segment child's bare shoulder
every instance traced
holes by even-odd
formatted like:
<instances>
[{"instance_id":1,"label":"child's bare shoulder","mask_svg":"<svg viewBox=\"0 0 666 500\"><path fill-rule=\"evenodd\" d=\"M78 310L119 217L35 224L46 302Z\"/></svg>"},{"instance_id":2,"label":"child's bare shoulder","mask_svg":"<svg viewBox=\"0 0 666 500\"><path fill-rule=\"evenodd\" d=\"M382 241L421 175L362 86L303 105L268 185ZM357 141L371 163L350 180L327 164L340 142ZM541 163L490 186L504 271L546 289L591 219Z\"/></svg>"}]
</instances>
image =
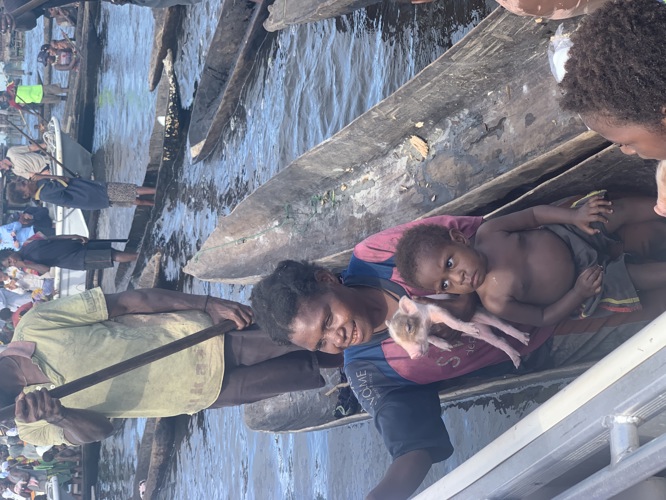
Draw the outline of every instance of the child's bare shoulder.
<instances>
[{"instance_id":1,"label":"child's bare shoulder","mask_svg":"<svg viewBox=\"0 0 666 500\"><path fill-rule=\"evenodd\" d=\"M497 287L484 287L484 289L477 291L483 307L491 313L497 315L503 313L508 303L511 299L507 291L501 290Z\"/></svg>"},{"instance_id":2,"label":"child's bare shoulder","mask_svg":"<svg viewBox=\"0 0 666 500\"><path fill-rule=\"evenodd\" d=\"M481 241L487 241L504 238L509 234L496 224L495 224L493 220L488 220L490 221L485 222L480 226L475 235L475 240L477 243Z\"/></svg>"}]
</instances>

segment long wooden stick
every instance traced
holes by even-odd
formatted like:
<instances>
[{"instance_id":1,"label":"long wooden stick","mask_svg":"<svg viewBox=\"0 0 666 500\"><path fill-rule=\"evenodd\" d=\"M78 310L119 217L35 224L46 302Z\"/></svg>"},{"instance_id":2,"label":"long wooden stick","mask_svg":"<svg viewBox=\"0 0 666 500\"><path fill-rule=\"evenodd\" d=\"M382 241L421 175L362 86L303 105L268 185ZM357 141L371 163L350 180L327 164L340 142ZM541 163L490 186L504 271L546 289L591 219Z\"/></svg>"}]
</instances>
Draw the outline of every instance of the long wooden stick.
<instances>
[{"instance_id":1,"label":"long wooden stick","mask_svg":"<svg viewBox=\"0 0 666 500\"><path fill-rule=\"evenodd\" d=\"M70 382L49 391L52 398L62 398L128 372L215 337L236 329L235 323L227 319L226 321L154 349ZM15 404L0 408L0 421L15 417Z\"/></svg>"},{"instance_id":2,"label":"long wooden stick","mask_svg":"<svg viewBox=\"0 0 666 500\"><path fill-rule=\"evenodd\" d=\"M88 243L126 243L129 241L129 237L124 239L88 239Z\"/></svg>"},{"instance_id":3,"label":"long wooden stick","mask_svg":"<svg viewBox=\"0 0 666 500\"><path fill-rule=\"evenodd\" d=\"M47 2L49 0L32 0L10 12L5 12L15 18L19 17L23 14L36 8Z\"/></svg>"}]
</instances>

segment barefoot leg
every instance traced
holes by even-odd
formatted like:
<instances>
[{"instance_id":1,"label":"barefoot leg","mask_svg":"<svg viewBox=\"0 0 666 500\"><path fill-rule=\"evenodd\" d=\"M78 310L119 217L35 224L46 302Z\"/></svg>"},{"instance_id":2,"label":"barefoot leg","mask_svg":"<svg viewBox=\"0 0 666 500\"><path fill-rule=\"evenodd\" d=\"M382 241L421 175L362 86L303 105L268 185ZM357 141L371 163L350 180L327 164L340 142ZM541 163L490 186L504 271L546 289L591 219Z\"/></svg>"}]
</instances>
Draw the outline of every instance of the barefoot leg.
<instances>
[{"instance_id":1,"label":"barefoot leg","mask_svg":"<svg viewBox=\"0 0 666 500\"><path fill-rule=\"evenodd\" d=\"M140 195L154 195L156 192L156 188L152 187L141 186L137 186L137 194Z\"/></svg>"},{"instance_id":2,"label":"barefoot leg","mask_svg":"<svg viewBox=\"0 0 666 500\"><path fill-rule=\"evenodd\" d=\"M140 206L154 206L154 201L150 200L145 200L137 198L136 198L134 202L135 205Z\"/></svg>"},{"instance_id":3,"label":"barefoot leg","mask_svg":"<svg viewBox=\"0 0 666 500\"><path fill-rule=\"evenodd\" d=\"M112 260L118 263L135 261L138 257L137 253L124 252L115 250L112 250Z\"/></svg>"}]
</instances>

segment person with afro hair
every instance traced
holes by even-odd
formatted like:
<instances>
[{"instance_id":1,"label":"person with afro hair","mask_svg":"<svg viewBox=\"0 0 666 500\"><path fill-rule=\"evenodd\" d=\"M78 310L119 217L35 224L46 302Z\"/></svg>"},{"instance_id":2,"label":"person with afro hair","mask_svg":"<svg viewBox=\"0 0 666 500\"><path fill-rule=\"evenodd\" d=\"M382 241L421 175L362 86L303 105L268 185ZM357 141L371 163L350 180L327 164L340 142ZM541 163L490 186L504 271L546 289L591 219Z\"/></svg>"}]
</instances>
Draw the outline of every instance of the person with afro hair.
<instances>
[{"instance_id":1,"label":"person with afro hair","mask_svg":"<svg viewBox=\"0 0 666 500\"><path fill-rule=\"evenodd\" d=\"M559 103L564 110L577 112L588 127L619 146L622 152L629 155L636 154L645 159L662 160L657 169L658 202L655 210L659 215L666 216L666 92L666 66L666 46L662 43L666 36L666 4L655 0L614 0L584 19L579 28L571 37L572 45L565 68L566 73L560 85L563 95Z\"/></svg>"}]
</instances>

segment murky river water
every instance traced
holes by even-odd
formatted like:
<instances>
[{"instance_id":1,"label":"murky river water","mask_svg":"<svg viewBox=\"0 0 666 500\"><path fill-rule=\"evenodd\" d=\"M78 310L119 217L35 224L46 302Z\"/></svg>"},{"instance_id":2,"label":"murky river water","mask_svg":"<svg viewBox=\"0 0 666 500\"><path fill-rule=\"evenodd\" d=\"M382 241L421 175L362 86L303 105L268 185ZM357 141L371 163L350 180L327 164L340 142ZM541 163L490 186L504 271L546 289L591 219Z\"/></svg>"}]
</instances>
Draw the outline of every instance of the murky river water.
<instances>
[{"instance_id":1,"label":"murky river water","mask_svg":"<svg viewBox=\"0 0 666 500\"><path fill-rule=\"evenodd\" d=\"M175 181L180 189L158 218L152 239L166 252L165 271L168 279L179 280L182 266L214 228L217 216L229 212L241 199L299 155L331 135L405 82L439 55L490 11L481 0L453 0L420 7L392 4L339 19L294 28L270 36L258 57L257 69L244 94L243 115L224 136L216 152L206 161L192 166L187 158ZM160 498L253 499L360 499L380 478L391 460L373 426L364 423L312 434L276 435L248 431L243 425L241 408L211 411L192 419L189 437L176 455L176 465ZM104 4L98 29L106 43L101 67L94 150L107 163L107 180L142 183L148 161L148 144L155 112L155 96L146 89L154 22L149 9ZM457 451L453 458L434 467L424 484L430 484L514 423L520 415L531 410L534 403L521 403L510 409L490 398L486 405L453 410L445 415ZM215 0L188 9L176 67L184 107L190 105L216 23L220 3ZM145 425L143 420L128 422L120 434L103 442L100 497L114 499L131 498L137 446ZM99 221L99 237L126 238L131 222L132 209L104 210ZM247 289L185 279L184 289L245 301ZM104 289L113 290L113 280L105 277Z\"/></svg>"}]
</instances>

